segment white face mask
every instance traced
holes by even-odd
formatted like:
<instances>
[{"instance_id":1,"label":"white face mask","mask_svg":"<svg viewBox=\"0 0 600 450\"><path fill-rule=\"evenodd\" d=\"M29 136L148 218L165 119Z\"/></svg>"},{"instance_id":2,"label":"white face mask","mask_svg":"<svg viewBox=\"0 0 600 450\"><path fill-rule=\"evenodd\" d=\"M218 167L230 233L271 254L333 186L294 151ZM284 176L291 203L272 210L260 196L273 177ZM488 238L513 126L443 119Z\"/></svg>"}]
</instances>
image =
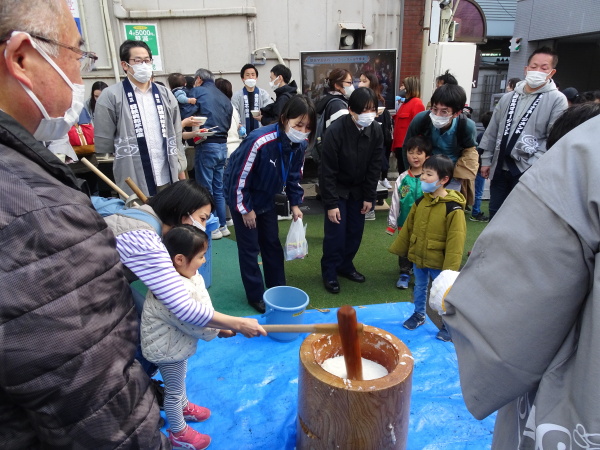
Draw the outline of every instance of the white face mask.
<instances>
[{"instance_id":1,"label":"white face mask","mask_svg":"<svg viewBox=\"0 0 600 450\"><path fill-rule=\"evenodd\" d=\"M254 88L256 85L256 80L254 79L245 79L244 82L245 85L250 88Z\"/></svg>"},{"instance_id":2,"label":"white face mask","mask_svg":"<svg viewBox=\"0 0 600 450\"><path fill-rule=\"evenodd\" d=\"M303 142L309 138L310 132L308 133L304 133L291 127L286 132L287 137L289 138L291 142L295 143L299 143Z\"/></svg>"},{"instance_id":3,"label":"white face mask","mask_svg":"<svg viewBox=\"0 0 600 450\"><path fill-rule=\"evenodd\" d=\"M354 91L355 89L353 85L349 85L351 86L345 86L344 89L344 96L347 98L349 98Z\"/></svg>"},{"instance_id":4,"label":"white face mask","mask_svg":"<svg viewBox=\"0 0 600 450\"><path fill-rule=\"evenodd\" d=\"M197 228L204 232L206 232L206 228L199 222L192 217L192 215L188 215L188 216L192 222L192 225Z\"/></svg>"},{"instance_id":5,"label":"white face mask","mask_svg":"<svg viewBox=\"0 0 600 450\"><path fill-rule=\"evenodd\" d=\"M438 116L432 113L430 113L430 118L434 127L438 129L444 128L445 126L449 124L449 123L452 118L452 116L448 116L444 117Z\"/></svg>"},{"instance_id":6,"label":"white face mask","mask_svg":"<svg viewBox=\"0 0 600 450\"><path fill-rule=\"evenodd\" d=\"M358 117L356 121L357 124L363 127L367 127L371 125L374 120L376 116L376 113L363 113L358 115Z\"/></svg>"},{"instance_id":7,"label":"white face mask","mask_svg":"<svg viewBox=\"0 0 600 450\"><path fill-rule=\"evenodd\" d=\"M63 117L55 118L51 118L42 103L32 91L26 86L19 82L23 88L37 106L44 117L40 122L34 133L34 138L40 141L49 141L58 139L64 137L72 126L76 123L83 108L85 97L85 86L82 84L76 84L72 83L62 70L38 44L31 38L28 33L17 31L13 31L11 37L18 33L22 33L30 37L31 44L38 52L58 73L72 90L72 99L70 108L65 112Z\"/></svg>"},{"instance_id":8,"label":"white face mask","mask_svg":"<svg viewBox=\"0 0 600 450\"><path fill-rule=\"evenodd\" d=\"M543 86L547 81L548 73L536 71L527 71L526 77L525 79L528 86L534 89Z\"/></svg>"},{"instance_id":9,"label":"white face mask","mask_svg":"<svg viewBox=\"0 0 600 450\"><path fill-rule=\"evenodd\" d=\"M152 66L144 63L133 65L126 64L133 69L133 78L141 83L147 83L151 79L152 73Z\"/></svg>"},{"instance_id":10,"label":"white face mask","mask_svg":"<svg viewBox=\"0 0 600 450\"><path fill-rule=\"evenodd\" d=\"M269 84L272 90L277 90L275 89L279 88L279 84L277 83L276 85L276 82L277 78L273 79L275 80L269 82Z\"/></svg>"}]
</instances>

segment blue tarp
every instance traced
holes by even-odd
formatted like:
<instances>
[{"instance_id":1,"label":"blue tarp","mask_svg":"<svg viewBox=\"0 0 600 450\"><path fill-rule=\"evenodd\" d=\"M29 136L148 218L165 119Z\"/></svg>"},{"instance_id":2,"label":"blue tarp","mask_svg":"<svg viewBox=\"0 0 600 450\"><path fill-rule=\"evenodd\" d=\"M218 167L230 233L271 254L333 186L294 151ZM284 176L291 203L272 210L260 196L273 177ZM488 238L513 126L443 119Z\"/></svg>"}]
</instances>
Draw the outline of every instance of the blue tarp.
<instances>
[{"instance_id":1,"label":"blue tarp","mask_svg":"<svg viewBox=\"0 0 600 450\"><path fill-rule=\"evenodd\" d=\"M197 353L189 361L186 387L189 401L212 409L212 417L204 423L189 423L193 428L212 437L211 449L295 449L298 384L299 348L306 334L294 341L283 343L264 337L247 339L242 336L199 343ZM415 360L408 439L408 449L490 449L495 415L479 421L473 418L464 405L459 384L457 360L453 344L440 341L435 338L437 328L430 321L413 331L402 328L402 322L414 312L412 303L390 303L356 308L359 322L386 330L403 341L411 351ZM305 323L337 322L337 308L328 313L308 309L304 314Z\"/></svg>"}]
</instances>

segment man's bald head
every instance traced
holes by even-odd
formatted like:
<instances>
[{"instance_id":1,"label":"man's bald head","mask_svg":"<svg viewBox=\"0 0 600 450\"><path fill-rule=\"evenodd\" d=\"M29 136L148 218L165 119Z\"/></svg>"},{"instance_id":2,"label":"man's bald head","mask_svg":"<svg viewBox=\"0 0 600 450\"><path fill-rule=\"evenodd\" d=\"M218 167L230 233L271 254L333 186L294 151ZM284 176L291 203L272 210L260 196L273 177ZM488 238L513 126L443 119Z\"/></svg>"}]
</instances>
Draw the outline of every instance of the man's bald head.
<instances>
[{"instance_id":1,"label":"man's bald head","mask_svg":"<svg viewBox=\"0 0 600 450\"><path fill-rule=\"evenodd\" d=\"M12 31L22 31L46 37L55 40L60 41L61 35L64 31L64 16L65 10L68 10L65 0L0 0L0 39L5 40L9 38ZM40 41L40 45L49 55L56 56L59 50L54 46ZM31 11L35 11L34 15Z\"/></svg>"}]
</instances>

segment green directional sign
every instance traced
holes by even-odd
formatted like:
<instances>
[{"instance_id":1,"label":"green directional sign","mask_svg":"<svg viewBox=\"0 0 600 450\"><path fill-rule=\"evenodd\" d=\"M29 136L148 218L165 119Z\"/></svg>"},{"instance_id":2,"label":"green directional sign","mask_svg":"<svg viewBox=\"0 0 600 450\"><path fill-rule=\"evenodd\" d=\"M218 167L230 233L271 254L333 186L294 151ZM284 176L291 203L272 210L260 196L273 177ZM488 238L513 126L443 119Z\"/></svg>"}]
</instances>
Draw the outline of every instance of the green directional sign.
<instances>
[{"instance_id":1,"label":"green directional sign","mask_svg":"<svg viewBox=\"0 0 600 450\"><path fill-rule=\"evenodd\" d=\"M125 33L126 39L141 41L147 44L152 52L153 60L153 71L163 71L162 61L159 44L157 24L144 24L136 23L134 24L124 24Z\"/></svg>"}]
</instances>

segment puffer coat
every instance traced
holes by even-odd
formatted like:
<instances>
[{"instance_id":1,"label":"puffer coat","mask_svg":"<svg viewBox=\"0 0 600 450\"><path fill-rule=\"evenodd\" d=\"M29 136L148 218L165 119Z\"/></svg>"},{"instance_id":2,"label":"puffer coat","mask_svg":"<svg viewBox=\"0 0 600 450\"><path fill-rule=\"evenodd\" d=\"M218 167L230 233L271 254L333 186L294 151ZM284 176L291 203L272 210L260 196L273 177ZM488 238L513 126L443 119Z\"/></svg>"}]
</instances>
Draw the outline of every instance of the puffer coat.
<instances>
[{"instance_id":1,"label":"puffer coat","mask_svg":"<svg viewBox=\"0 0 600 450\"><path fill-rule=\"evenodd\" d=\"M79 190L79 184L67 166L63 164L14 119L0 111L0 444L3 449L26 449L49 448L80 449L171 448L158 429L159 408L147 376L134 358L138 336L138 324L128 284L124 277L113 235L100 215L95 212L88 197Z\"/></svg>"}]
</instances>

